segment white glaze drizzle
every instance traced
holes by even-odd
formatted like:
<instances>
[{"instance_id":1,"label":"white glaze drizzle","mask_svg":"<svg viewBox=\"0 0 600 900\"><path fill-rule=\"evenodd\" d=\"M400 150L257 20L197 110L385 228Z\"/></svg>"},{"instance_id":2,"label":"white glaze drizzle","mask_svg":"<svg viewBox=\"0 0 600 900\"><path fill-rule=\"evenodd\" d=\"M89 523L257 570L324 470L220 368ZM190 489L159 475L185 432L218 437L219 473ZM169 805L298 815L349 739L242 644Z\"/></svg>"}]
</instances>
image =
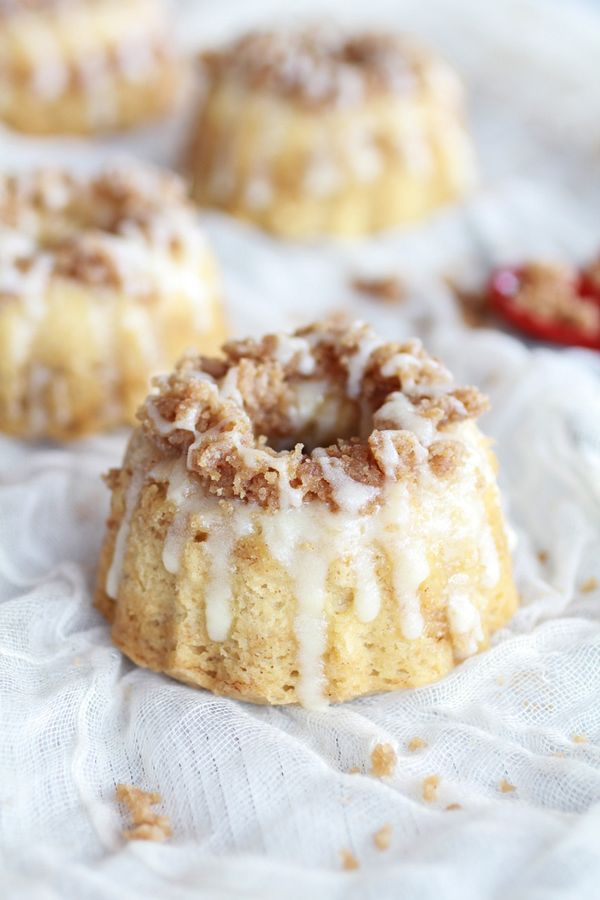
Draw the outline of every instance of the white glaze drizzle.
<instances>
[{"instance_id":1,"label":"white glaze drizzle","mask_svg":"<svg viewBox=\"0 0 600 900\"><path fill-rule=\"evenodd\" d=\"M374 351L382 345L382 340L372 333L366 332L364 336L362 337L356 350L352 355L346 358L345 363L347 371L347 383L346 390L349 398L355 398L359 396L364 375L371 356Z\"/></svg>"},{"instance_id":2,"label":"white glaze drizzle","mask_svg":"<svg viewBox=\"0 0 600 900\"><path fill-rule=\"evenodd\" d=\"M394 592L400 611L400 619L403 636L408 640L413 640L423 635L424 626L418 591L430 572L429 566L424 548L419 541L406 541L404 545L388 540L386 545L390 559Z\"/></svg>"},{"instance_id":3,"label":"white glaze drizzle","mask_svg":"<svg viewBox=\"0 0 600 900\"><path fill-rule=\"evenodd\" d=\"M273 356L278 361L284 366L296 358L298 372L302 375L311 375L315 370L316 365L312 349L308 341L301 337L289 335L278 335Z\"/></svg>"},{"instance_id":4,"label":"white glaze drizzle","mask_svg":"<svg viewBox=\"0 0 600 900\"><path fill-rule=\"evenodd\" d=\"M375 567L375 561L372 548L368 546L363 549L359 548L353 559L353 567L355 579L354 609L359 620L364 623L372 622L379 613L381 605L381 591Z\"/></svg>"},{"instance_id":5,"label":"white glaze drizzle","mask_svg":"<svg viewBox=\"0 0 600 900\"><path fill-rule=\"evenodd\" d=\"M375 427L380 423L393 423L397 429L412 432L423 447L429 447L436 435L437 431L435 424L432 420L419 413L411 399L402 392L394 392L387 398L385 402L376 412L373 419Z\"/></svg>"},{"instance_id":6,"label":"white glaze drizzle","mask_svg":"<svg viewBox=\"0 0 600 900\"><path fill-rule=\"evenodd\" d=\"M482 524L482 529L479 544L479 556L480 562L483 568L483 575L481 581L482 585L487 588L492 588L496 586L500 579L500 562L498 552L491 527L485 520Z\"/></svg>"},{"instance_id":7,"label":"white glaze drizzle","mask_svg":"<svg viewBox=\"0 0 600 900\"><path fill-rule=\"evenodd\" d=\"M206 624L210 640L223 641L228 637L232 619L231 607L232 593L232 579L234 572L233 554L238 541L243 537L252 533L253 529L249 510L240 506L237 511L224 521L222 516L209 517L204 514L200 517L201 524L206 530L208 536L204 545L211 562L210 575L205 586Z\"/></svg>"},{"instance_id":8,"label":"white glaze drizzle","mask_svg":"<svg viewBox=\"0 0 600 900\"><path fill-rule=\"evenodd\" d=\"M318 461L325 479L331 486L334 499L339 508L349 513L356 515L364 507L375 499L379 493L376 487L358 482L345 473L342 462L338 459L328 457L324 450L317 450L312 454Z\"/></svg>"},{"instance_id":9,"label":"white glaze drizzle","mask_svg":"<svg viewBox=\"0 0 600 900\"><path fill-rule=\"evenodd\" d=\"M456 654L460 658L464 658L477 652L479 642L483 639L480 613L466 589L458 589L450 591L448 599L448 618Z\"/></svg>"},{"instance_id":10,"label":"white glaze drizzle","mask_svg":"<svg viewBox=\"0 0 600 900\"><path fill-rule=\"evenodd\" d=\"M224 642L229 632L232 620L231 605L232 596L233 558L237 542L243 537L253 532L252 509L242 505L225 511L216 500L213 504L203 503L202 494L196 481L189 477L184 460L176 460L167 478L168 482L167 499L173 503L175 512L164 541L162 559L165 570L177 576L180 572L184 549L192 534L191 524L193 520L195 530L202 530L207 534L203 544L210 566L204 590L204 597L207 633L211 640Z\"/></svg>"},{"instance_id":11,"label":"white glaze drizzle","mask_svg":"<svg viewBox=\"0 0 600 900\"><path fill-rule=\"evenodd\" d=\"M293 584L297 604L294 628L298 646L298 668L299 672L298 695L301 703L308 708L319 709L326 705L324 694L325 679L323 658L327 639L327 627L324 611L327 576L331 560L331 545L333 538L326 525L324 534L322 511L315 505L264 517L261 524L263 538L272 556L283 565Z\"/></svg>"}]
</instances>

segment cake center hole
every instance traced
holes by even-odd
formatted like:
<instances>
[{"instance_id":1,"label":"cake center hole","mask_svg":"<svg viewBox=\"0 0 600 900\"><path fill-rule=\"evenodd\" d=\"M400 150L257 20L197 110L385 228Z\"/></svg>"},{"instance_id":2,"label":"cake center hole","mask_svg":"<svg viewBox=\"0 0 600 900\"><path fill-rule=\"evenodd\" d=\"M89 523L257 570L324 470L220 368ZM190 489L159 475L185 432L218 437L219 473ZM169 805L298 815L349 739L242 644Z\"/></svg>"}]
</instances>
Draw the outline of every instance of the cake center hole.
<instances>
[{"instance_id":1,"label":"cake center hole","mask_svg":"<svg viewBox=\"0 0 600 900\"><path fill-rule=\"evenodd\" d=\"M264 423L269 427L258 430L267 437L268 446L277 451L289 450L299 443L304 444L304 453L308 454L317 447L326 447L332 445L339 439L345 440L355 437L366 437L370 432L372 416L361 416L361 405L359 401L348 398L342 386L323 380L300 380L289 385L289 401L286 407L286 412L282 419Z\"/></svg>"}]
</instances>

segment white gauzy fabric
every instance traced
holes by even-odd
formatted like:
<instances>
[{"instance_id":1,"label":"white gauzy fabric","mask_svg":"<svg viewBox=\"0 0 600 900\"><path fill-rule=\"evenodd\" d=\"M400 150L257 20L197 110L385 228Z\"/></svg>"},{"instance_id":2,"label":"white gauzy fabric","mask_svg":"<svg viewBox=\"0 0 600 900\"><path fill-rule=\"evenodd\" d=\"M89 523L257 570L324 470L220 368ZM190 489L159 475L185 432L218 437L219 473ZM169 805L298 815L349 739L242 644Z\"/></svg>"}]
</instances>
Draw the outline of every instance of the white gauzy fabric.
<instances>
[{"instance_id":1,"label":"white gauzy fabric","mask_svg":"<svg viewBox=\"0 0 600 900\"><path fill-rule=\"evenodd\" d=\"M293 325L341 308L370 320L390 339L418 332L463 380L475 382L490 394L494 408L481 422L496 443L507 510L516 533L515 566L523 605L489 650L432 687L363 699L318 713L292 708L259 708L210 695L132 666L111 644L107 625L90 606L94 572L109 498L99 474L119 462L127 435L113 435L62 448L0 440L0 895L5 898L98 900L148 898L375 898L598 898L600 886L600 590L581 591L591 577L600 581L600 362L594 353L529 348L500 332L465 330L441 274L476 281L491 263L533 253L586 256L600 243L591 161L598 148L598 86L587 77L597 67L600 24L575 6L510 1L493 7L470 0L391 3L375 0L363 5L386 21L404 9L408 24L438 40L462 66L476 93L475 121L484 165L484 189L468 206L442 214L423 228L357 245L314 247L284 245L216 215L204 219L225 274L231 319L238 334ZM161 792L174 837L166 844L124 843L114 786L121 781ZM401 273L409 296L403 307L387 307L352 294L347 279L354 272ZM245 25L248 7L233 1L219 4L187 3L187 21L200 23L206 14L209 36L226 31L233 13ZM382 780L368 775L370 752L376 742L391 742L399 755L395 775ZM1 165L41 158L39 145L10 138L0 146ZM97 163L98 154L81 145L49 142L49 154L63 152L75 165ZM540 97L569 97L569 150L553 109L538 106ZM436 802L423 802L422 780L432 774L440 777ZM389 850L376 850L372 835L386 823L393 827ZM351 850L361 865L355 872L341 871L340 850ZM571 190L586 171L590 188L576 198ZM132 150L157 147L146 133ZM495 96L500 107L496 120L484 102ZM411 754L406 745L415 736L427 744ZM256 2L265 15L274 4ZM503 780L516 788L502 793Z\"/></svg>"}]
</instances>

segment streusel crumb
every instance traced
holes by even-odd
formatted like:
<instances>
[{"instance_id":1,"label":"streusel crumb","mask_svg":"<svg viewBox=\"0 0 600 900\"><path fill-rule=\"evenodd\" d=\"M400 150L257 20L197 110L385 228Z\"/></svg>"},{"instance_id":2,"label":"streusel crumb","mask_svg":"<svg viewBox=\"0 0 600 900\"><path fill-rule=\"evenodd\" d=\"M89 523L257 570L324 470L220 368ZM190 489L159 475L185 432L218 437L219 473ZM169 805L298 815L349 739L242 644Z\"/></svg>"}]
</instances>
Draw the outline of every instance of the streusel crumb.
<instances>
[{"instance_id":1,"label":"streusel crumb","mask_svg":"<svg viewBox=\"0 0 600 900\"><path fill-rule=\"evenodd\" d=\"M506 779L502 779L498 784L499 790L503 793L511 793L516 791L516 786L512 784Z\"/></svg>"},{"instance_id":2,"label":"streusel crumb","mask_svg":"<svg viewBox=\"0 0 600 900\"><path fill-rule=\"evenodd\" d=\"M396 276L392 276L376 278L374 277L370 278L358 276L351 279L351 285L354 290L387 304L397 304L403 302L406 298L406 289L401 280Z\"/></svg>"},{"instance_id":3,"label":"streusel crumb","mask_svg":"<svg viewBox=\"0 0 600 900\"><path fill-rule=\"evenodd\" d=\"M428 746L427 742L421 737L415 736L407 744L407 748L409 752L413 753L420 749L424 748Z\"/></svg>"},{"instance_id":4,"label":"streusel crumb","mask_svg":"<svg viewBox=\"0 0 600 900\"><path fill-rule=\"evenodd\" d=\"M342 863L342 868L347 871L355 870L359 868L359 863L355 855L349 850L344 848L340 851L340 855Z\"/></svg>"},{"instance_id":5,"label":"streusel crumb","mask_svg":"<svg viewBox=\"0 0 600 900\"><path fill-rule=\"evenodd\" d=\"M487 292L483 286L476 289L469 289L458 283L451 275L446 275L444 280L455 299L465 324L473 329L489 327L494 322L495 316L488 299Z\"/></svg>"},{"instance_id":6,"label":"streusel crumb","mask_svg":"<svg viewBox=\"0 0 600 900\"><path fill-rule=\"evenodd\" d=\"M356 102L355 93L357 87L365 98L383 94L400 94L425 81L429 59L425 52L399 35L374 32L351 34L339 28L314 26L293 31L279 32L255 32L243 36L221 50L204 52L199 58L212 82L223 80L281 97L308 109L342 108ZM354 89L348 91L348 81ZM427 89L433 89L430 81Z\"/></svg>"},{"instance_id":7,"label":"streusel crumb","mask_svg":"<svg viewBox=\"0 0 600 900\"><path fill-rule=\"evenodd\" d=\"M515 306L545 321L561 323L577 328L585 333L594 334L600 329L600 307L580 297L577 290L577 271L570 266L533 262L523 266L519 272L520 285L517 293L513 299Z\"/></svg>"},{"instance_id":8,"label":"streusel crumb","mask_svg":"<svg viewBox=\"0 0 600 900\"><path fill-rule=\"evenodd\" d=\"M386 343L377 338L369 327L361 323L345 326L326 323L299 330L292 335L269 335L261 339L230 342L223 347L224 359L186 357L169 377L156 379L156 390L139 413L146 434L163 452L186 453L187 467L199 477L204 489L218 497L253 502L270 511L280 508L282 489L288 486L302 499L325 501L334 511L339 507L325 466L332 465L334 472L374 489L371 503L378 504L385 481L412 478L426 465L437 478L447 478L464 462L465 447L445 433L452 424L476 417L487 408L487 401L476 388L455 386L448 371L415 340L400 344ZM297 425L299 397L312 382L319 388L315 421L322 419L319 403L338 411L323 447L304 447L304 425ZM409 423L422 420L433 438L424 446Z\"/></svg>"},{"instance_id":9,"label":"streusel crumb","mask_svg":"<svg viewBox=\"0 0 600 900\"><path fill-rule=\"evenodd\" d=\"M423 780L422 787L422 796L424 801L431 804L437 800L437 793L440 781L440 777L437 775L430 775Z\"/></svg>"},{"instance_id":10,"label":"streusel crumb","mask_svg":"<svg viewBox=\"0 0 600 900\"><path fill-rule=\"evenodd\" d=\"M161 794L154 792L149 792L133 786L122 784L118 784L116 788L117 799L128 807L132 822L131 828L123 830L123 835L126 840L164 841L173 835L169 817L153 812L152 807L162 802Z\"/></svg>"},{"instance_id":11,"label":"streusel crumb","mask_svg":"<svg viewBox=\"0 0 600 900\"><path fill-rule=\"evenodd\" d=\"M391 824L385 824L373 834L373 842L376 848L380 851L384 851L390 848L393 829Z\"/></svg>"},{"instance_id":12,"label":"streusel crumb","mask_svg":"<svg viewBox=\"0 0 600 900\"><path fill-rule=\"evenodd\" d=\"M580 593L589 593L595 591L599 585L598 580L594 577L590 577L579 585L579 589Z\"/></svg>"},{"instance_id":13,"label":"streusel crumb","mask_svg":"<svg viewBox=\"0 0 600 900\"><path fill-rule=\"evenodd\" d=\"M397 755L395 750L391 744L387 743L376 743L371 752L371 774L378 778L391 776L394 774L397 762Z\"/></svg>"}]
</instances>

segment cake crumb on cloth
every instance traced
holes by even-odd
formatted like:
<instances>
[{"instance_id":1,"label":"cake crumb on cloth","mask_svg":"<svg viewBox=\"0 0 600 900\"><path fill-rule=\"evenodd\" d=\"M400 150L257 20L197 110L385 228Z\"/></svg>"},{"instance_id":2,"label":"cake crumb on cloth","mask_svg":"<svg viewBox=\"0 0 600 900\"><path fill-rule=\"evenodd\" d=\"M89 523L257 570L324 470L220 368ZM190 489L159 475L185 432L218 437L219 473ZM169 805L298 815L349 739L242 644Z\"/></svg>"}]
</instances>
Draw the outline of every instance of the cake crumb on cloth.
<instances>
[{"instance_id":1,"label":"cake crumb on cloth","mask_svg":"<svg viewBox=\"0 0 600 900\"><path fill-rule=\"evenodd\" d=\"M387 304L395 304L402 303L406 298L406 289L400 278L396 276L378 277L372 277L356 276L351 279L351 287L356 291L360 293L365 294L374 299Z\"/></svg>"},{"instance_id":2,"label":"cake crumb on cloth","mask_svg":"<svg viewBox=\"0 0 600 900\"><path fill-rule=\"evenodd\" d=\"M390 847L393 830L391 824L385 824L374 833L373 838L373 842L376 848L380 851L385 851Z\"/></svg>"},{"instance_id":3,"label":"cake crumb on cloth","mask_svg":"<svg viewBox=\"0 0 600 900\"><path fill-rule=\"evenodd\" d=\"M423 780L422 787L422 796L424 801L431 804L437 800L437 793L440 781L440 777L437 775L430 775Z\"/></svg>"},{"instance_id":4,"label":"cake crumb on cloth","mask_svg":"<svg viewBox=\"0 0 600 900\"><path fill-rule=\"evenodd\" d=\"M116 788L117 799L127 807L130 815L132 824L130 828L123 830L123 837L128 840L164 841L173 835L169 817L153 812L152 807L162 802L161 795L157 792L150 792L130 785L118 784Z\"/></svg>"},{"instance_id":5,"label":"cake crumb on cloth","mask_svg":"<svg viewBox=\"0 0 600 900\"><path fill-rule=\"evenodd\" d=\"M390 776L394 774L397 762L397 755L392 745L388 743L376 743L371 752L371 774L377 777L383 777Z\"/></svg>"},{"instance_id":6,"label":"cake crumb on cloth","mask_svg":"<svg viewBox=\"0 0 600 900\"><path fill-rule=\"evenodd\" d=\"M340 855L342 862L342 868L347 871L351 871L355 870L359 868L359 863L355 855L349 850L344 848L340 851Z\"/></svg>"}]
</instances>

